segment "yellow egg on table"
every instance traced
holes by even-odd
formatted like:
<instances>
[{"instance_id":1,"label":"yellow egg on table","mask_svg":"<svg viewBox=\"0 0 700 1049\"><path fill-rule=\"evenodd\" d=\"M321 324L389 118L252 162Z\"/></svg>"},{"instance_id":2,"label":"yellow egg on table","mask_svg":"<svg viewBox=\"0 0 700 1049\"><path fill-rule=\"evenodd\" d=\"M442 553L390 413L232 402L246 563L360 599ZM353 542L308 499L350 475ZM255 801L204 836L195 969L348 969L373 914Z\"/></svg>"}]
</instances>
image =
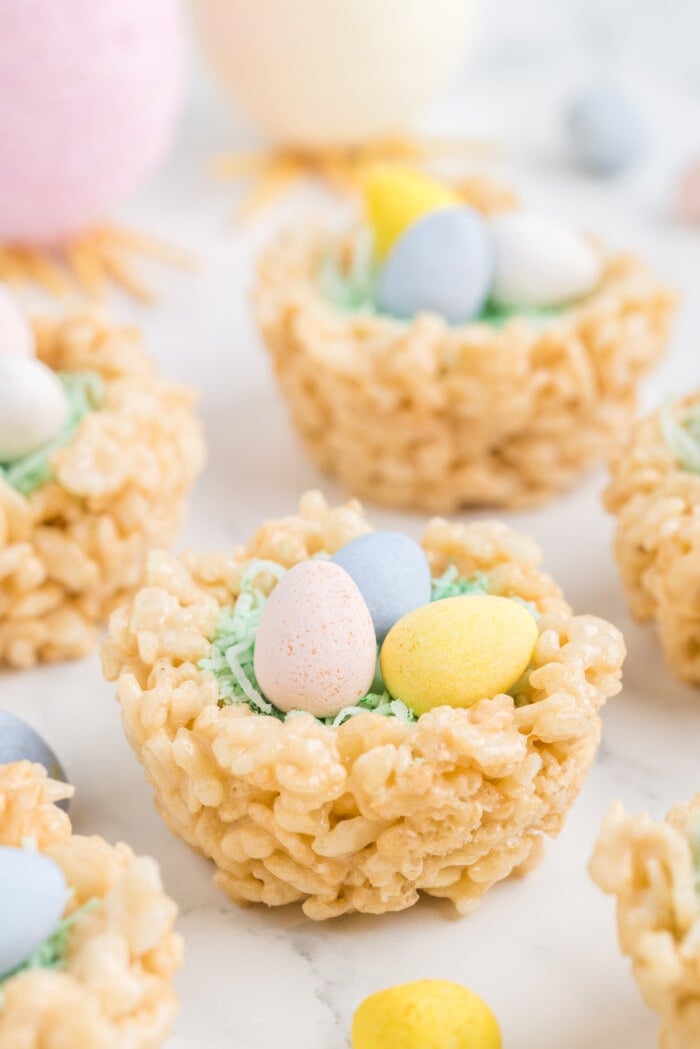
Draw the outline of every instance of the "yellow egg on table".
<instances>
[{"instance_id":1,"label":"yellow egg on table","mask_svg":"<svg viewBox=\"0 0 700 1049\"><path fill-rule=\"evenodd\" d=\"M501 1049L502 1041L498 1023L488 1006L473 992L457 984L440 980L419 980L376 993L365 1000L356 1011L352 1027L352 1049Z\"/></svg>"},{"instance_id":2,"label":"yellow egg on table","mask_svg":"<svg viewBox=\"0 0 700 1049\"><path fill-rule=\"evenodd\" d=\"M416 609L404 616L388 633L381 650L381 669L386 687L393 697L401 700L418 715L438 706L468 707L478 701L509 690L526 670L538 636L538 629L534 618L524 605L509 598L489 595L465 595L433 602Z\"/></svg>"},{"instance_id":3,"label":"yellow egg on table","mask_svg":"<svg viewBox=\"0 0 700 1049\"><path fill-rule=\"evenodd\" d=\"M422 173L408 168L386 164L371 165L365 175L363 185L366 215L374 233L375 249L379 257L384 257L395 242L412 223L434 210L459 204L461 199L450 187Z\"/></svg>"}]
</instances>

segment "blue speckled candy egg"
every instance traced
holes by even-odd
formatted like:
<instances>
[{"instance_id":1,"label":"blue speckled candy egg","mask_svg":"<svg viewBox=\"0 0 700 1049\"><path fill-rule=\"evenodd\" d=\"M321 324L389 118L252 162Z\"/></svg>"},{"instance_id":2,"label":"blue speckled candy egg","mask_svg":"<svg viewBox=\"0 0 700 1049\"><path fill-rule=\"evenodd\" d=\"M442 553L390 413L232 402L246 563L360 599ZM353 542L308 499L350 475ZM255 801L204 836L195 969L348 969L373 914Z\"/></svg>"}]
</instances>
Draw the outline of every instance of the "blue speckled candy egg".
<instances>
[{"instance_id":1,"label":"blue speckled candy egg","mask_svg":"<svg viewBox=\"0 0 700 1049\"><path fill-rule=\"evenodd\" d=\"M0 765L26 760L42 765L52 779L68 782L66 774L56 756L39 734L24 721L7 711L0 709ZM60 808L68 809L67 801L61 801Z\"/></svg>"},{"instance_id":2,"label":"blue speckled candy egg","mask_svg":"<svg viewBox=\"0 0 700 1049\"><path fill-rule=\"evenodd\" d=\"M488 228L477 210L466 206L440 208L415 222L399 237L391 249L378 275L377 288L377 302L380 310L395 316L408 319L421 312L435 312L454 325L465 322L478 315L488 298L493 276L493 252Z\"/></svg>"},{"instance_id":3,"label":"blue speckled candy egg","mask_svg":"<svg viewBox=\"0 0 700 1049\"><path fill-rule=\"evenodd\" d=\"M403 534L390 531L375 531L360 537L347 544L333 555L332 560L346 571L356 584L370 611L378 641L382 641L392 626L408 612L429 602L431 597L431 573L425 553L415 541Z\"/></svg>"},{"instance_id":4,"label":"blue speckled candy egg","mask_svg":"<svg viewBox=\"0 0 700 1049\"><path fill-rule=\"evenodd\" d=\"M633 101L620 89L611 85L600 85L583 91L574 101L569 111L568 122L569 138L574 159L583 168L598 175L611 175L624 171L639 159L646 145L647 131L643 115Z\"/></svg>"},{"instance_id":5,"label":"blue speckled candy egg","mask_svg":"<svg viewBox=\"0 0 700 1049\"><path fill-rule=\"evenodd\" d=\"M51 936L61 920L70 894L64 874L57 864L43 854L27 849L0 847L0 975L5 975L27 960L47 938Z\"/></svg>"}]
</instances>

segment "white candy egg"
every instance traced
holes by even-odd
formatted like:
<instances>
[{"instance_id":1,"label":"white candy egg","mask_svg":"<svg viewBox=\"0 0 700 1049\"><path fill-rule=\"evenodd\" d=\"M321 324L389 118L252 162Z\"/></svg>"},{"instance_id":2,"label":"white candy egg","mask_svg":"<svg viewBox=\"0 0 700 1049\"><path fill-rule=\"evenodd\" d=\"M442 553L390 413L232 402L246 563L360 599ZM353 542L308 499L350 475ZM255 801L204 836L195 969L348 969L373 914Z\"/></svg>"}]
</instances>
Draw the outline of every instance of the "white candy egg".
<instances>
[{"instance_id":1,"label":"white candy egg","mask_svg":"<svg viewBox=\"0 0 700 1049\"><path fill-rule=\"evenodd\" d=\"M24 357L33 357L35 350L35 343L33 331L26 317L22 311L15 297L5 285L0 284L0 355L8 355Z\"/></svg>"},{"instance_id":2,"label":"white candy egg","mask_svg":"<svg viewBox=\"0 0 700 1049\"><path fill-rule=\"evenodd\" d=\"M276 141L313 148L356 144L399 132L436 96L463 61L465 48L471 37L476 5L474 0L308 0L191 0L195 25L214 72L233 99L239 112Z\"/></svg>"},{"instance_id":3,"label":"white candy egg","mask_svg":"<svg viewBox=\"0 0 700 1049\"><path fill-rule=\"evenodd\" d=\"M601 254L579 234L553 220L535 213L524 211L514 211L497 215L490 220L495 256L495 277L491 295L494 302L507 307L543 307L560 305L587 295L595 288L600 279L602 268Z\"/></svg>"},{"instance_id":4,"label":"white candy egg","mask_svg":"<svg viewBox=\"0 0 700 1049\"><path fill-rule=\"evenodd\" d=\"M4 356L0 354L0 462L6 463L11 462L37 449L51 440L60 432L67 420L68 406L65 391L57 376L45 365L39 361L18 356Z\"/></svg>"},{"instance_id":5,"label":"white candy egg","mask_svg":"<svg viewBox=\"0 0 700 1049\"><path fill-rule=\"evenodd\" d=\"M64 913L69 894L64 874L57 864L43 854L27 849L0 847L0 975L6 974L27 960L56 929Z\"/></svg>"}]
</instances>

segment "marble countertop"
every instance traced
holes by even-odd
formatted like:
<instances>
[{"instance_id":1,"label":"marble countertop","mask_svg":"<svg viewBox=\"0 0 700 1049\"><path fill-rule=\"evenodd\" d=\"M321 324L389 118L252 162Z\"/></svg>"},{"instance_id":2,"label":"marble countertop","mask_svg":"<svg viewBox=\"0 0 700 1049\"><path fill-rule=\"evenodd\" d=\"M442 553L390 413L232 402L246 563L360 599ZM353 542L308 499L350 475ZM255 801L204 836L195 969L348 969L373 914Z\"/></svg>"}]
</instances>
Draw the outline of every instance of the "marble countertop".
<instances>
[{"instance_id":1,"label":"marble countertop","mask_svg":"<svg viewBox=\"0 0 700 1049\"><path fill-rule=\"evenodd\" d=\"M168 1049L346 1049L352 1012L366 995L384 986L424 976L454 979L474 989L490 1003L502 1025L505 1046L520 1049L618 1049L622 1042L643 1049L656 1045L656 1021L643 1004L616 944L613 905L590 882L586 867L601 819L613 798L660 815L698 788L697 738L700 732L700 696L668 675L651 630L634 625L627 614L611 549L612 524L601 508L602 471L591 474L575 491L536 513L506 515L509 524L536 537L545 551L544 564L557 578L577 611L604 615L623 629L629 648L623 691L605 710L605 733L598 759L561 836L549 844L543 864L526 879L497 886L474 915L459 921L448 903L424 902L407 912L382 918L358 916L316 926L295 910L238 909L212 886L212 867L166 831L151 804L150 790L123 737L112 687L102 682L96 655L80 663L1 675L0 703L35 725L58 752L78 790L72 810L76 830L125 841L159 859L166 887L179 903L187 959L177 981L183 1004ZM210 180L206 166L212 154L236 143L236 131L225 112L198 81L186 114L182 135L170 165L119 217L194 248L203 260L198 274L161 275L162 299L148 311L115 298L114 313L140 322L163 369L198 386L210 450L208 469L195 490L183 542L202 549L227 548L246 536L266 516L290 512L305 488L321 486L333 502L343 494L310 467L291 432L246 307L253 258L274 227L311 206L328 210L331 203L307 191L242 230L233 220L237 189ZM450 101L433 116L431 126L490 135L502 144L490 168L516 180L535 203L647 255L685 297L671 354L644 392L647 405L700 380L700 232L683 228L673 219L668 198L679 168L700 144L688 139L688 128L700 127L700 103L686 88L631 71L655 124L657 148L646 165L619 183L592 183L570 172L562 161L552 122L561 97L586 67L573 61L509 72L496 63L477 61ZM370 509L374 522L420 534L421 518Z\"/></svg>"}]
</instances>

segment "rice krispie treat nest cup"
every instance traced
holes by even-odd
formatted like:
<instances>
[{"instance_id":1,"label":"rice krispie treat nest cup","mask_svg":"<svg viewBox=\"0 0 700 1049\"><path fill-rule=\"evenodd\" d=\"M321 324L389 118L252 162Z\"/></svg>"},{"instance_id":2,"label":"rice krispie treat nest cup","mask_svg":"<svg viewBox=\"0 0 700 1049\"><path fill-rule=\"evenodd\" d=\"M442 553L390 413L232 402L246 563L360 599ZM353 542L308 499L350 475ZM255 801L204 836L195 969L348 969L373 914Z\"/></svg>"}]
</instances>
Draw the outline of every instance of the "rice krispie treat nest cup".
<instances>
[{"instance_id":1,"label":"rice krispie treat nest cup","mask_svg":"<svg viewBox=\"0 0 700 1049\"><path fill-rule=\"evenodd\" d=\"M628 816L619 802L613 807L604 822L591 864L591 875L603 891L616 897L618 934L621 950L631 959L634 976L647 1003L661 1018L661 1049L700 1049L700 845L700 794L690 802L674 806L664 821L654 821L646 814Z\"/></svg>"},{"instance_id":2,"label":"rice krispie treat nest cup","mask_svg":"<svg viewBox=\"0 0 700 1049\"><path fill-rule=\"evenodd\" d=\"M72 834L70 820L54 803L72 793L72 788L47 778L42 767L24 761L0 767L0 845L22 849L30 842L62 870L71 893L62 924L48 944L14 974L0 980L0 1049L51 1049L60 1045L76 1049L155 1049L164 1042L178 1006L171 980L182 959L181 939L173 930L177 907L163 892L156 862L136 855L125 844L111 845L98 836L86 837Z\"/></svg>"},{"instance_id":3,"label":"rice krispie treat nest cup","mask_svg":"<svg viewBox=\"0 0 700 1049\"><path fill-rule=\"evenodd\" d=\"M697 427L700 408L700 391L639 421L616 443L610 457L611 480L604 494L605 508L618 517L614 547L630 610L639 621L655 621L669 667L679 678L697 685L700 681L700 433Z\"/></svg>"},{"instance_id":4,"label":"rice krispie treat nest cup","mask_svg":"<svg viewBox=\"0 0 700 1049\"><path fill-rule=\"evenodd\" d=\"M200 426L193 413L194 392L160 376L142 348L137 331L109 325L92 315L67 320L41 322L36 326L37 357L62 378L77 405L70 421L72 430L50 447L0 470L0 662L23 668L39 662L84 656L93 647L98 626L106 620L111 610L140 583L146 554L153 545L169 545L181 523L186 496L203 462L203 440Z\"/></svg>"},{"instance_id":5,"label":"rice krispie treat nest cup","mask_svg":"<svg viewBox=\"0 0 700 1049\"><path fill-rule=\"evenodd\" d=\"M554 581L538 569L540 554L533 543L496 522L453 525L436 518L427 527L423 543L439 598L458 587L524 600L538 619L531 665L512 692L484 699L465 710L441 705L417 717L386 697L368 696L359 706L323 721L308 713L266 714L249 701L251 678L242 679L253 642L245 627L281 573L323 553L331 554L370 530L357 501L331 510L318 492L306 494L298 516L270 521L231 556L151 553L144 588L112 616L102 658L105 677L117 681L126 734L154 789L156 804L169 828L216 863L215 883L236 901L279 905L300 901L307 916L319 920L355 911L377 914L412 907L421 892L451 900L461 914L470 912L493 883L537 864L545 834L556 836L593 760L601 730L598 708L618 691L625 646L616 628L593 616L573 616ZM230 630L232 643L217 643Z\"/></svg>"},{"instance_id":6,"label":"rice krispie treat nest cup","mask_svg":"<svg viewBox=\"0 0 700 1049\"><path fill-rule=\"evenodd\" d=\"M311 458L325 472L337 477L351 494L393 507L446 513L470 505L517 507L542 503L574 482L605 451L612 436L627 427L634 415L638 382L665 352L675 299L640 260L628 254L605 254L602 273L593 291L562 309L549 310L487 308L467 323L451 324L436 312L421 310L407 320L390 315L366 300L339 305L322 285L328 262L347 255L353 268L355 246L327 230L302 226L276 238L260 258L253 301L256 318L294 424ZM493 204L481 191L470 200L476 210L493 211Z\"/></svg>"}]
</instances>

